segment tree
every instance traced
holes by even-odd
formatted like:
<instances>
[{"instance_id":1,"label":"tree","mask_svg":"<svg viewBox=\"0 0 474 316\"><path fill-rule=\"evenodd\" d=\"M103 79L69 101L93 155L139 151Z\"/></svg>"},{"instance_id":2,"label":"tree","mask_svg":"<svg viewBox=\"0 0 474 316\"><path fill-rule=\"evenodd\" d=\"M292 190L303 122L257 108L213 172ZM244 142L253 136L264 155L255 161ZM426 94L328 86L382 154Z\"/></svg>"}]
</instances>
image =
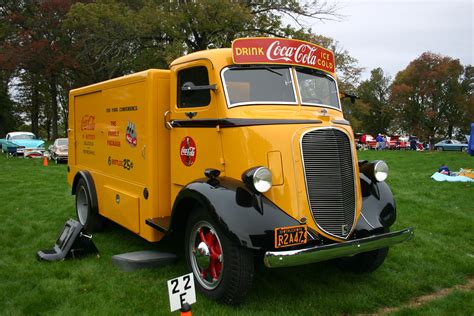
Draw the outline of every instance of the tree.
<instances>
[{"instance_id":1,"label":"tree","mask_svg":"<svg viewBox=\"0 0 474 316\"><path fill-rule=\"evenodd\" d=\"M22 90L28 93L30 106L25 109L31 123L31 131L39 135L41 108L50 108L52 133L53 138L58 137L58 123L59 119L58 110L58 79L66 68L70 67L73 62L71 52L68 48L68 39L62 32L61 28L62 20L75 0L44 0L42 1L7 1L0 7L1 21L10 26L11 32L10 36L1 44L2 52L0 60L0 65L15 71L18 78L29 78L22 84L29 83L30 87ZM48 107L40 104L40 93L39 88L45 81L48 86L49 94Z\"/></svg>"},{"instance_id":2,"label":"tree","mask_svg":"<svg viewBox=\"0 0 474 316\"><path fill-rule=\"evenodd\" d=\"M287 16L296 20L301 16L316 19L326 19L336 14L334 6L321 1L309 1L305 2L295 1L274 2L268 1L221 1L213 0L191 1L166 1L150 0L134 1L112 0L98 0L93 3L77 3L71 9L65 22L64 26L74 42L74 49L77 53L78 69L84 79L89 78L90 83L149 68L165 67L174 59L185 54L210 48L229 47L235 38L250 36L271 36L307 38L311 36L310 30L283 25L282 17ZM320 37L331 44L337 45L331 39ZM82 85L87 80L80 80Z\"/></svg>"},{"instance_id":3,"label":"tree","mask_svg":"<svg viewBox=\"0 0 474 316\"><path fill-rule=\"evenodd\" d=\"M436 137L449 135L455 128L459 128L462 115L459 114L464 105L460 95L462 90L460 87L463 68L459 61L451 58L427 52L423 54L408 65L406 69L398 73L392 86L392 93L391 100L396 116L396 125L402 129L421 138L428 139L433 143Z\"/></svg>"},{"instance_id":4,"label":"tree","mask_svg":"<svg viewBox=\"0 0 474 316\"><path fill-rule=\"evenodd\" d=\"M463 108L462 121L460 129L460 134L464 135L470 133L470 128L471 123L474 123L474 67L470 65L465 67L463 77L461 83L461 92L463 97L464 95Z\"/></svg>"},{"instance_id":5,"label":"tree","mask_svg":"<svg viewBox=\"0 0 474 316\"><path fill-rule=\"evenodd\" d=\"M383 71L380 67L372 70L370 79L362 82L357 90L358 95L360 98L360 104L357 105L357 111L353 115L362 122L361 131L367 133L374 135L378 133L387 133L390 125L393 114L389 103L390 91L390 78L385 76Z\"/></svg>"}]
</instances>

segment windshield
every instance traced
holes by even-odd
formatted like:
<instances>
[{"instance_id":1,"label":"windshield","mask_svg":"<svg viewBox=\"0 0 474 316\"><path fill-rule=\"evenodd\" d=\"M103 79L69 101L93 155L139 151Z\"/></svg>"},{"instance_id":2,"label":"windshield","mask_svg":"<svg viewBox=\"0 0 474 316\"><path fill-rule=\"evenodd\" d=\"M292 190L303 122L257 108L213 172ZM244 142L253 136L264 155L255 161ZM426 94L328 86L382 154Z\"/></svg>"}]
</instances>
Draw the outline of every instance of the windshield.
<instances>
[{"instance_id":1,"label":"windshield","mask_svg":"<svg viewBox=\"0 0 474 316\"><path fill-rule=\"evenodd\" d=\"M340 109L337 89L335 81L329 76L319 71L307 68L297 67L296 71L299 88L301 96L301 103L304 105L323 105Z\"/></svg>"},{"instance_id":2,"label":"windshield","mask_svg":"<svg viewBox=\"0 0 474 316\"><path fill-rule=\"evenodd\" d=\"M19 135L14 135L10 136L10 140L18 140L25 139L23 140L35 139L35 136L32 134L17 134Z\"/></svg>"},{"instance_id":3,"label":"windshield","mask_svg":"<svg viewBox=\"0 0 474 316\"><path fill-rule=\"evenodd\" d=\"M223 78L226 91L227 100L229 107L251 104L297 104L295 92L291 72L289 67L267 66L250 67L228 68L223 71Z\"/></svg>"},{"instance_id":4,"label":"windshield","mask_svg":"<svg viewBox=\"0 0 474 316\"><path fill-rule=\"evenodd\" d=\"M57 142L57 146L67 146L68 144L68 139L58 139Z\"/></svg>"}]
</instances>

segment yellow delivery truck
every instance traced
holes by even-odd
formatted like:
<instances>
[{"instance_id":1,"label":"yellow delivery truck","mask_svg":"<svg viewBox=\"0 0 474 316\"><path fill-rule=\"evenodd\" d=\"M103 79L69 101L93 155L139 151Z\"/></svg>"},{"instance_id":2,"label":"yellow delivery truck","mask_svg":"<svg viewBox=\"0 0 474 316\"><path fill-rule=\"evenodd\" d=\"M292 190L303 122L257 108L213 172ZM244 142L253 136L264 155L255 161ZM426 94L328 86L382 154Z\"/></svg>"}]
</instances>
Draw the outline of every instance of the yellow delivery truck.
<instances>
[{"instance_id":1,"label":"yellow delivery truck","mask_svg":"<svg viewBox=\"0 0 474 316\"><path fill-rule=\"evenodd\" d=\"M75 196L78 219L90 233L100 230L105 217L153 243L172 233L184 234L184 251L189 270L193 271L198 289L209 297L228 303L238 303L244 298L251 286L255 262L262 262L269 268L287 267L333 259L341 268L362 272L371 272L383 263L390 246L408 239L414 234L412 228L394 232L389 231L396 218L396 207L391 191L384 181L389 173L384 161L358 161L351 125L343 116L336 79L334 57L331 51L311 43L282 38L247 38L234 41L231 48L208 50L190 54L172 61L169 71L153 69L72 90L69 99L69 144L68 181Z\"/></svg>"}]
</instances>

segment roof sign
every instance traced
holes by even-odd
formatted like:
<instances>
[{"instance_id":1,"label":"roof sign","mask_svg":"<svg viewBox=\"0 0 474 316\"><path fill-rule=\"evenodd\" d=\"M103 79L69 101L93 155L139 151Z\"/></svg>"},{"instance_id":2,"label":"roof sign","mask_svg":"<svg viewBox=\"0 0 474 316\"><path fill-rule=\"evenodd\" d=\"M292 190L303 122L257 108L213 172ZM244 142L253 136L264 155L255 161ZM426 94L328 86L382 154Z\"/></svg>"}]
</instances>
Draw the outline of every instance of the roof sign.
<instances>
[{"instance_id":1,"label":"roof sign","mask_svg":"<svg viewBox=\"0 0 474 316\"><path fill-rule=\"evenodd\" d=\"M311 43L293 39L273 38L243 38L232 41L232 50L233 62L236 64L284 64L308 67L329 72L334 73L335 69L335 64L333 52L317 45Z\"/></svg>"}]
</instances>

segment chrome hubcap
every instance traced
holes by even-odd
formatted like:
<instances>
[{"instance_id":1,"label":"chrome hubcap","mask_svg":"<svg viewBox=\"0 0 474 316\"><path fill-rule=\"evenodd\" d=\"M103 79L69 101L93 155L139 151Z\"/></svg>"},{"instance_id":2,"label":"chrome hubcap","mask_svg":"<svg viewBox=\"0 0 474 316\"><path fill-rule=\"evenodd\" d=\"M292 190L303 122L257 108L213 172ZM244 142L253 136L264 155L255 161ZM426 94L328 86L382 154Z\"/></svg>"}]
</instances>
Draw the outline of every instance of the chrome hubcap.
<instances>
[{"instance_id":1,"label":"chrome hubcap","mask_svg":"<svg viewBox=\"0 0 474 316\"><path fill-rule=\"evenodd\" d=\"M191 232L191 237L189 243L189 251L193 272L198 282L207 290L213 290L218 286L222 278L223 260L223 256L221 243L212 225L205 221L201 221L195 224Z\"/></svg>"},{"instance_id":2,"label":"chrome hubcap","mask_svg":"<svg viewBox=\"0 0 474 316\"><path fill-rule=\"evenodd\" d=\"M87 194L86 191L84 187L81 187L79 191L77 192L76 203L76 208L79 222L84 226L87 220L88 212L89 205L88 204Z\"/></svg>"}]
</instances>

